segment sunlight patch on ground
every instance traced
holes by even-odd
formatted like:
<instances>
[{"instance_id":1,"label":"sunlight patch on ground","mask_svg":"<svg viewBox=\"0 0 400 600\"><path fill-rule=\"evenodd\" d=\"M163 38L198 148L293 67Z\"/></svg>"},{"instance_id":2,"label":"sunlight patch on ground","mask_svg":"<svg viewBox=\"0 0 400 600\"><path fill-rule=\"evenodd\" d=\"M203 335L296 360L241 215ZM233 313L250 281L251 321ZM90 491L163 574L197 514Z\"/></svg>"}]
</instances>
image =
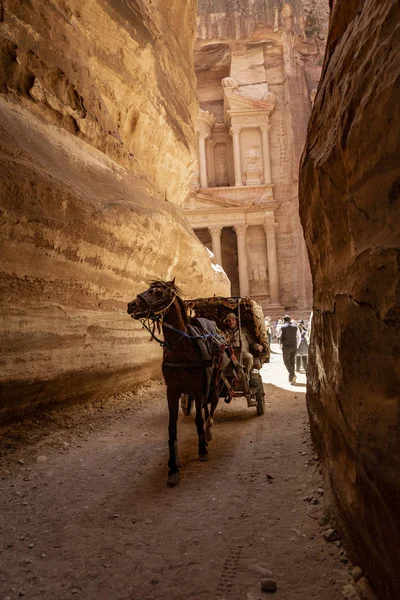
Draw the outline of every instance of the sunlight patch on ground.
<instances>
[{"instance_id":1,"label":"sunlight patch on ground","mask_svg":"<svg viewBox=\"0 0 400 600\"><path fill-rule=\"evenodd\" d=\"M296 384L291 385L288 380L288 373L283 362L281 347L277 344L273 343L271 347L271 358L270 363L265 364L260 372L264 383L268 383L284 389L300 393L305 393L306 389L306 375L303 373L296 373Z\"/></svg>"}]
</instances>

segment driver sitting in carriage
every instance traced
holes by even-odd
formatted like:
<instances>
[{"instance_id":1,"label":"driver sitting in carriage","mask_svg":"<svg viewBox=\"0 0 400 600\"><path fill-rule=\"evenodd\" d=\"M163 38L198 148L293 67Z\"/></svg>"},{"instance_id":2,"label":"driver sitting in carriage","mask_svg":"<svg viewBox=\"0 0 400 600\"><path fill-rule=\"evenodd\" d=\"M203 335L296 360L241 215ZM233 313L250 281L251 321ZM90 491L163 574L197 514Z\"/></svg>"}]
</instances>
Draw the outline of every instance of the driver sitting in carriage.
<instances>
[{"instance_id":1,"label":"driver sitting in carriage","mask_svg":"<svg viewBox=\"0 0 400 600\"><path fill-rule=\"evenodd\" d=\"M251 371L253 367L254 358L252 352L263 352L263 346L255 341L252 335L246 327L242 327L239 329L237 316L232 311L226 315L224 322L226 326L223 332L226 339L233 348L236 357L243 366L246 374L250 381Z\"/></svg>"}]
</instances>

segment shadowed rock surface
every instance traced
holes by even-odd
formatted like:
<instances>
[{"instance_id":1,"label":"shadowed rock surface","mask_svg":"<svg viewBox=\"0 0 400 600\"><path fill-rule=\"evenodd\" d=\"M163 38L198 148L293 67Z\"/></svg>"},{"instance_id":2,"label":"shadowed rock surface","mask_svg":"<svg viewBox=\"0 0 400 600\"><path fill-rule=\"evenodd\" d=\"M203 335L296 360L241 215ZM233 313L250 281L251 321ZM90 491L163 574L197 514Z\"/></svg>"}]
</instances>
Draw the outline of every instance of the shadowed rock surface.
<instances>
[{"instance_id":1,"label":"shadowed rock surface","mask_svg":"<svg viewBox=\"0 0 400 600\"><path fill-rule=\"evenodd\" d=\"M360 563L370 575L381 598L389 600L400 597L399 563L400 481L399 391L400 387L400 293L399 280L400 212L400 151L399 120L400 68L399 5L390 0L338 1L334 4L324 70L309 127L307 142L301 165L300 209L314 282L314 301L313 334L307 399L314 441L323 457L329 499Z\"/></svg>"},{"instance_id":2,"label":"shadowed rock surface","mask_svg":"<svg viewBox=\"0 0 400 600\"><path fill-rule=\"evenodd\" d=\"M197 113L192 52L195 33L196 0L178 0L171 9L161 2L92 1L87 3L74 0L35 3L6 0L0 10L0 177L2 237L1 242L2 265L0 274L2 323L0 422L8 419L35 405L71 400L97 398L127 389L159 373L160 349L126 313L126 303L147 286L150 279L177 277L177 282L187 296L229 294L227 277L214 271L207 253L179 212L187 194L195 160L194 119Z\"/></svg>"}]
</instances>

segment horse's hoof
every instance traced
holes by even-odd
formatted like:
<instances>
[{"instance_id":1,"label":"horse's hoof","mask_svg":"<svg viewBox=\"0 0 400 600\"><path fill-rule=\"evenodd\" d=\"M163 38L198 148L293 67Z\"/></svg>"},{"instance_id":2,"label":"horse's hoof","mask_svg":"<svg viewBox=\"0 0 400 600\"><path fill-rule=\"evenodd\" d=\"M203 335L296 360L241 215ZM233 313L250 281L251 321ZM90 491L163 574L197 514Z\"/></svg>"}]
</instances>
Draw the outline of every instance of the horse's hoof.
<instances>
[{"instance_id":1,"label":"horse's hoof","mask_svg":"<svg viewBox=\"0 0 400 600\"><path fill-rule=\"evenodd\" d=\"M174 487L178 485L180 481L180 477L178 472L175 472L168 475L167 486L170 487Z\"/></svg>"},{"instance_id":2,"label":"horse's hoof","mask_svg":"<svg viewBox=\"0 0 400 600\"><path fill-rule=\"evenodd\" d=\"M207 453L205 454L199 454L199 461L203 461L204 462L209 460L210 458L209 454Z\"/></svg>"}]
</instances>

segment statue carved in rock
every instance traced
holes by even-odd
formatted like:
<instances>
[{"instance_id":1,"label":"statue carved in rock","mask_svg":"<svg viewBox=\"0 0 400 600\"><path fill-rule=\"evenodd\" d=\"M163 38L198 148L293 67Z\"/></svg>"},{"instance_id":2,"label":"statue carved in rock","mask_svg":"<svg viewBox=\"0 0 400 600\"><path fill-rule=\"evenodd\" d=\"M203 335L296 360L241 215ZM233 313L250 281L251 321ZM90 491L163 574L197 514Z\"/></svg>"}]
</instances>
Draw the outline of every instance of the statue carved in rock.
<instances>
[{"instance_id":1,"label":"statue carved in rock","mask_svg":"<svg viewBox=\"0 0 400 600\"><path fill-rule=\"evenodd\" d=\"M225 143L217 143L214 147L214 163L215 175L216 183L217 187L229 185L228 162L227 151L227 147Z\"/></svg>"},{"instance_id":2,"label":"statue carved in rock","mask_svg":"<svg viewBox=\"0 0 400 600\"><path fill-rule=\"evenodd\" d=\"M267 273L267 269L265 265L257 265L253 267L252 274L254 283L258 284L259 283L263 283L267 281L268 277Z\"/></svg>"},{"instance_id":3,"label":"statue carved in rock","mask_svg":"<svg viewBox=\"0 0 400 600\"><path fill-rule=\"evenodd\" d=\"M260 154L258 151L259 147L258 145L254 145L250 147L249 147L244 157L246 162L247 166L250 170L253 169L260 158Z\"/></svg>"},{"instance_id":4,"label":"statue carved in rock","mask_svg":"<svg viewBox=\"0 0 400 600\"><path fill-rule=\"evenodd\" d=\"M200 188L200 181L199 166L197 162L196 163L193 174L190 181L190 185L191 189L193 192L197 192Z\"/></svg>"},{"instance_id":5,"label":"statue carved in rock","mask_svg":"<svg viewBox=\"0 0 400 600\"><path fill-rule=\"evenodd\" d=\"M320 0L316 3L315 0L303 0L304 16L299 16L299 25L303 43L316 42L319 40L324 41L326 38L329 20L329 3L325 0Z\"/></svg>"},{"instance_id":6,"label":"statue carved in rock","mask_svg":"<svg viewBox=\"0 0 400 600\"><path fill-rule=\"evenodd\" d=\"M287 32L291 31L293 28L293 12L291 4L287 3L285 3L282 9L281 13L281 17L284 30Z\"/></svg>"},{"instance_id":7,"label":"statue carved in rock","mask_svg":"<svg viewBox=\"0 0 400 600\"><path fill-rule=\"evenodd\" d=\"M272 0L272 7L274 12L274 16L273 31L276 33L279 29L279 12L282 6L282 0Z\"/></svg>"},{"instance_id":8,"label":"statue carved in rock","mask_svg":"<svg viewBox=\"0 0 400 600\"><path fill-rule=\"evenodd\" d=\"M311 105L314 106L314 103L317 92L317 88L313 88L310 92L309 98L310 98Z\"/></svg>"},{"instance_id":9,"label":"statue carved in rock","mask_svg":"<svg viewBox=\"0 0 400 600\"><path fill-rule=\"evenodd\" d=\"M237 83L233 78L229 77L224 77L221 82L223 87L226 88L235 93L240 94L240 91Z\"/></svg>"},{"instance_id":10,"label":"statue carved in rock","mask_svg":"<svg viewBox=\"0 0 400 600\"><path fill-rule=\"evenodd\" d=\"M295 51L293 52L295 64L301 66L299 67L304 67L305 63L305 59L303 55L299 52L297 51Z\"/></svg>"},{"instance_id":11,"label":"statue carved in rock","mask_svg":"<svg viewBox=\"0 0 400 600\"><path fill-rule=\"evenodd\" d=\"M318 21L317 17L315 13L310 11L306 18L305 23L305 28L304 26L306 36L309 40L313 38L320 32L321 28L318 22Z\"/></svg>"}]
</instances>

